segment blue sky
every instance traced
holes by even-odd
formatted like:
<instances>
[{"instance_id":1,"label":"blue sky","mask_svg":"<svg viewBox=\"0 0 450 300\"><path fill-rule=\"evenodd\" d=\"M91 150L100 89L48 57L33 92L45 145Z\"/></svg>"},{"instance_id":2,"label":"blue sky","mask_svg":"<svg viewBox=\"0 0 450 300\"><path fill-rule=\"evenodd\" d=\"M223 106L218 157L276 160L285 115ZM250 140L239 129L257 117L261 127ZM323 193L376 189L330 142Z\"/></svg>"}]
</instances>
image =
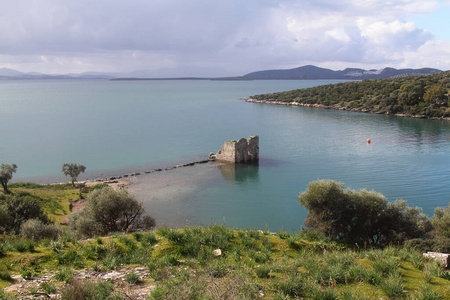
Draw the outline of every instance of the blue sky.
<instances>
[{"instance_id":1,"label":"blue sky","mask_svg":"<svg viewBox=\"0 0 450 300\"><path fill-rule=\"evenodd\" d=\"M380 69L385 67L406 68L432 67L444 70L450 70L450 36L447 19L450 14L450 0L244 0L81 0L71 1L49 0L0 0L0 67L16 69L25 72L38 72L58 74L69 73L80 73L90 71L124 73L143 70L133 75L159 77L182 76L228 76L241 75L258 70L291 68L309 64L336 70L348 67L358 67L368 69Z\"/></svg>"},{"instance_id":2,"label":"blue sky","mask_svg":"<svg viewBox=\"0 0 450 300\"><path fill-rule=\"evenodd\" d=\"M433 33L436 39L441 40L450 40L450 32L449 28L450 26L449 22L450 18L450 5L447 4L446 6L441 6L435 11L428 13L409 18L409 20L415 23L418 28L426 29Z\"/></svg>"}]
</instances>

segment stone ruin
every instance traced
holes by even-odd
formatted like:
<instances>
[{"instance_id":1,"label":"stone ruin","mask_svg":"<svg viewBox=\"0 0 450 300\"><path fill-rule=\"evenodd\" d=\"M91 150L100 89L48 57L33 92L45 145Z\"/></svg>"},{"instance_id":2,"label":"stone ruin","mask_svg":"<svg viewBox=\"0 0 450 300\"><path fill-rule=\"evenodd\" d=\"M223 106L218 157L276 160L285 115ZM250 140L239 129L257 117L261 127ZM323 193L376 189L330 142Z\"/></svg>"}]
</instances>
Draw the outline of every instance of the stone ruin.
<instances>
[{"instance_id":1,"label":"stone ruin","mask_svg":"<svg viewBox=\"0 0 450 300\"><path fill-rule=\"evenodd\" d=\"M450 254L441 253L433 252L428 251L427 253L423 253L423 256L429 258L433 259L439 262L444 268L449 269L450 265Z\"/></svg>"},{"instance_id":2,"label":"stone ruin","mask_svg":"<svg viewBox=\"0 0 450 300\"><path fill-rule=\"evenodd\" d=\"M208 156L210 160L214 160L235 163L253 163L259 160L259 136L252 136L247 139L242 138L237 141L227 141L216 154L212 153Z\"/></svg>"}]
</instances>

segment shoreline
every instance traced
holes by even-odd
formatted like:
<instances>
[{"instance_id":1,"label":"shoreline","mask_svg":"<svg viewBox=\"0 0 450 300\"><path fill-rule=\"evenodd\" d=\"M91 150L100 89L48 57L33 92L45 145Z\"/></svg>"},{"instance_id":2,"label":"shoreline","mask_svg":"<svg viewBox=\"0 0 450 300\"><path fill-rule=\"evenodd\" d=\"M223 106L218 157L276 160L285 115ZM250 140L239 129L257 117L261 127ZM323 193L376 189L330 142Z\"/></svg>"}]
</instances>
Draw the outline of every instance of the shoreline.
<instances>
[{"instance_id":1,"label":"shoreline","mask_svg":"<svg viewBox=\"0 0 450 300\"><path fill-rule=\"evenodd\" d=\"M430 118L423 115L398 114L392 114L368 109L358 108L353 108L345 107L338 105L330 105L330 106L322 104L310 104L298 102L287 102L279 101L263 100L259 100L251 98L240 98L246 102L251 103L270 104L275 105L294 106L305 107L326 109L341 110L345 111L365 113L378 114L388 115L402 117L406 117L422 119L444 121L450 121L450 118L442 118L434 117Z\"/></svg>"},{"instance_id":2,"label":"shoreline","mask_svg":"<svg viewBox=\"0 0 450 300\"><path fill-rule=\"evenodd\" d=\"M193 166L199 164L205 164L210 162L211 160L207 159L205 160L195 161L187 163L177 164L170 167L162 168L156 168L150 171L139 172L127 173L121 175L111 176L104 178L98 178L90 180L84 180L76 181L77 184L84 184L87 186L92 186L98 184L105 184L115 189L120 188L124 188L129 186L133 184L134 179L141 175L145 175L155 173L172 170L185 167ZM45 184L43 185L63 184L70 183L70 181L66 181L64 182L58 182Z\"/></svg>"}]
</instances>

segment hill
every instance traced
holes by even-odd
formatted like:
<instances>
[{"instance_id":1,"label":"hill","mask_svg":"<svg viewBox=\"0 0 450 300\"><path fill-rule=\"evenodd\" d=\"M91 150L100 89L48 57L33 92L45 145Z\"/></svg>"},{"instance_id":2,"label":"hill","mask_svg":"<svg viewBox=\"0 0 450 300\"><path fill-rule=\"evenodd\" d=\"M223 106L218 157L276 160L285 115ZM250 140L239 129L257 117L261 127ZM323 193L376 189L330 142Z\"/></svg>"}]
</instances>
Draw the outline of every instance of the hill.
<instances>
[{"instance_id":1,"label":"hill","mask_svg":"<svg viewBox=\"0 0 450 300\"><path fill-rule=\"evenodd\" d=\"M386 79L355 81L320 86L276 93L251 96L247 101L268 103L318 107L373 113L403 115L423 118L444 119L450 117L450 109L448 105L450 78L450 70L429 75L402 77Z\"/></svg>"},{"instance_id":2,"label":"hill","mask_svg":"<svg viewBox=\"0 0 450 300\"><path fill-rule=\"evenodd\" d=\"M242 76L243 79L282 79L287 80L294 79L298 80L300 79L307 80L330 79L364 80L365 79L381 79L432 74L441 72L441 70L429 68L415 69L402 69L386 68L379 70L368 70L353 68L348 68L342 71L335 71L310 65L284 70L269 70L253 72Z\"/></svg>"}]
</instances>

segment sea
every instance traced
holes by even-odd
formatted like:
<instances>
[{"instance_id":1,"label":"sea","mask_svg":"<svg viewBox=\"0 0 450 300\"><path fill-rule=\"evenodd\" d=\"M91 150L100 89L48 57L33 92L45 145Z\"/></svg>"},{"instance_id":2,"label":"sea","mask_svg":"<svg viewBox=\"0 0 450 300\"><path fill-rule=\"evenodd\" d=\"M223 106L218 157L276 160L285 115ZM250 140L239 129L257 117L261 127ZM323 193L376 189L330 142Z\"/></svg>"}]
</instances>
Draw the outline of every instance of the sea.
<instances>
[{"instance_id":1,"label":"sea","mask_svg":"<svg viewBox=\"0 0 450 300\"><path fill-rule=\"evenodd\" d=\"M258 94L296 89L341 82L328 80L281 80L229 81L187 80L111 81L107 80L2 80L0 84L0 163L15 163L19 166L12 181L46 183L69 181L61 172L61 165L67 161L86 165L86 172L78 179L87 180L137 173L142 175L128 177L132 183L127 190L145 204L146 212L156 218L158 226L178 227L217 224L221 224L235 228L254 228L273 231L283 229L291 232L300 230L308 211L299 204L298 195L306 189L309 182L321 179L330 179L345 183L346 188L374 190L385 195L388 201L407 200L409 205L421 207L427 215L432 216L436 207L448 207L450 199L450 122L311 108L248 103L241 99ZM260 135L260 160L258 165L225 165L212 162L168 170L171 166L207 159L210 152L217 152L225 141L253 135ZM160 167L164 171L145 174Z\"/></svg>"}]
</instances>

